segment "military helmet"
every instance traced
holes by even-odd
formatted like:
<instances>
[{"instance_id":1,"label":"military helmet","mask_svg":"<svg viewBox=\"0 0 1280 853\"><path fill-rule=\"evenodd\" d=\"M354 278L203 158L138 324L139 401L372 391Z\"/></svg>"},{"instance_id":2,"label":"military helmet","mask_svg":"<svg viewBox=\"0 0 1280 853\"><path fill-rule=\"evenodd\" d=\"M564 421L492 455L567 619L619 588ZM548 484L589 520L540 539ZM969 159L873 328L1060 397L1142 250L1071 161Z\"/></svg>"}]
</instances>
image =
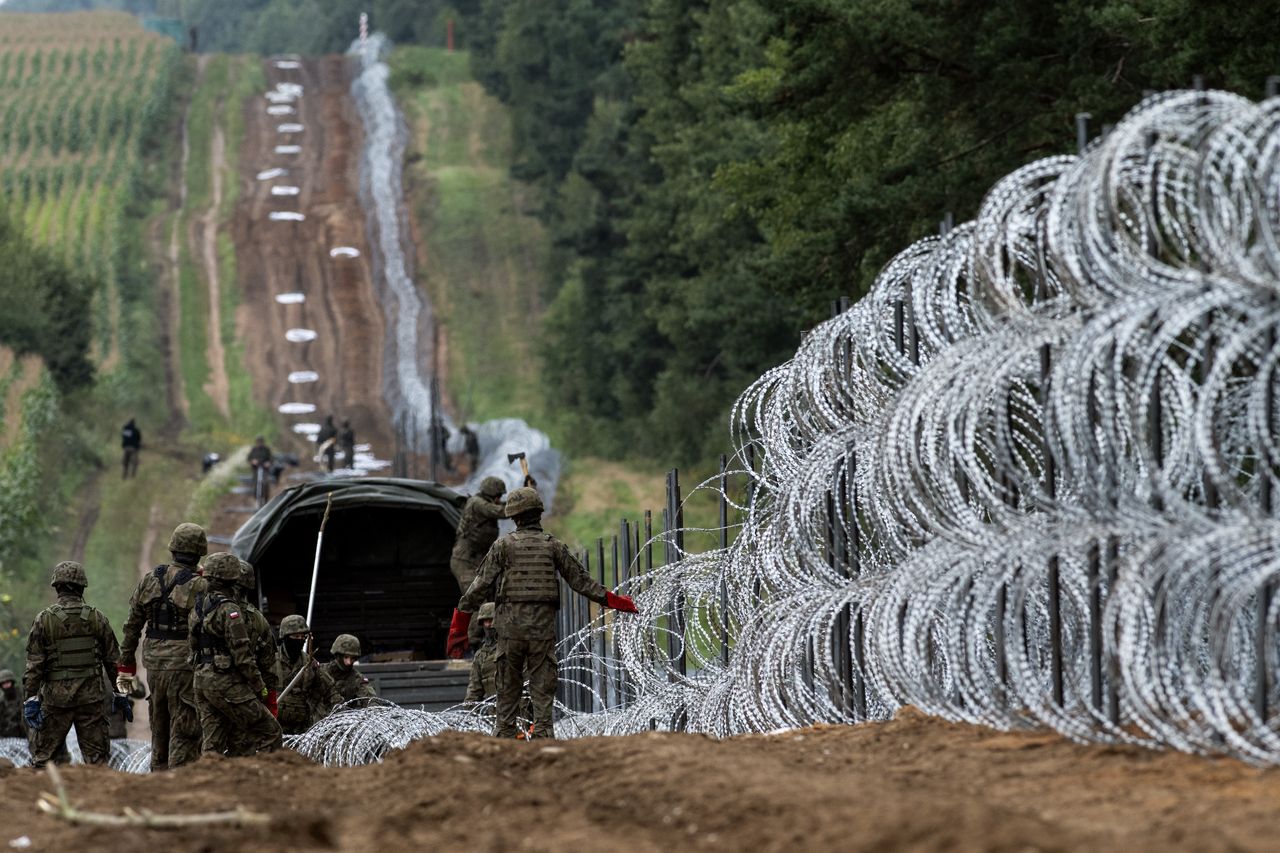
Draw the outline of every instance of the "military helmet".
<instances>
[{"instance_id":1,"label":"military helmet","mask_svg":"<svg viewBox=\"0 0 1280 853\"><path fill-rule=\"evenodd\" d=\"M283 618L278 629L279 635L282 637L294 634L302 634L309 633L310 630L303 616L296 614L292 614Z\"/></svg>"},{"instance_id":2,"label":"military helmet","mask_svg":"<svg viewBox=\"0 0 1280 853\"><path fill-rule=\"evenodd\" d=\"M508 496L506 504L506 516L510 518L515 517L526 512L535 511L541 513L544 508L542 500L536 489L529 487L521 487L512 491Z\"/></svg>"},{"instance_id":3,"label":"military helmet","mask_svg":"<svg viewBox=\"0 0 1280 853\"><path fill-rule=\"evenodd\" d=\"M180 553L193 554L199 557L205 556L208 552L206 532L201 526L193 523L185 522L178 525L174 530L169 541L168 550L173 553Z\"/></svg>"},{"instance_id":4,"label":"military helmet","mask_svg":"<svg viewBox=\"0 0 1280 853\"><path fill-rule=\"evenodd\" d=\"M257 585L256 580L256 573L252 564L242 560L241 563L241 571L239 579L240 586L248 590L256 590Z\"/></svg>"},{"instance_id":5,"label":"military helmet","mask_svg":"<svg viewBox=\"0 0 1280 853\"><path fill-rule=\"evenodd\" d=\"M496 606L494 602L485 602L480 608L477 615L478 620L495 620Z\"/></svg>"},{"instance_id":6,"label":"military helmet","mask_svg":"<svg viewBox=\"0 0 1280 853\"><path fill-rule=\"evenodd\" d=\"M57 564L52 571L51 586L56 586L60 584L68 584L87 588L87 578L83 567L80 563L72 561L64 561Z\"/></svg>"},{"instance_id":7,"label":"military helmet","mask_svg":"<svg viewBox=\"0 0 1280 853\"><path fill-rule=\"evenodd\" d=\"M330 650L332 654L356 657L358 658L361 653L361 648L358 640L355 636L348 634L341 634L334 641Z\"/></svg>"},{"instance_id":8,"label":"military helmet","mask_svg":"<svg viewBox=\"0 0 1280 853\"><path fill-rule=\"evenodd\" d=\"M12 681L16 682L16 676L10 669L0 669L0 683L7 681Z\"/></svg>"},{"instance_id":9,"label":"military helmet","mask_svg":"<svg viewBox=\"0 0 1280 853\"><path fill-rule=\"evenodd\" d=\"M240 560L232 554L225 552L218 552L207 557L204 564L204 575L208 578L227 581L240 582L242 572Z\"/></svg>"},{"instance_id":10,"label":"military helmet","mask_svg":"<svg viewBox=\"0 0 1280 853\"><path fill-rule=\"evenodd\" d=\"M479 493L484 496L492 498L496 498L506 491L506 483L501 479L494 476L488 476L483 479L480 485Z\"/></svg>"}]
</instances>

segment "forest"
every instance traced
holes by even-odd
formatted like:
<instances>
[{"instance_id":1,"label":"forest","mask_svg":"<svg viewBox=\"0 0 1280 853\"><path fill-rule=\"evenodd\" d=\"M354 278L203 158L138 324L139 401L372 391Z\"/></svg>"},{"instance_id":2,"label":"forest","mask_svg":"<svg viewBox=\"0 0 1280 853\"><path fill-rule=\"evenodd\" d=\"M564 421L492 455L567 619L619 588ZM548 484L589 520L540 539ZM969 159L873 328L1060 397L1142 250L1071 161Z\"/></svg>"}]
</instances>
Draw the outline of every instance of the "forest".
<instances>
[{"instance_id":1,"label":"forest","mask_svg":"<svg viewBox=\"0 0 1280 853\"><path fill-rule=\"evenodd\" d=\"M547 404L583 452L678 461L703 460L720 451L729 404L748 382L792 353L802 333L828 315L833 298L862 295L885 262L912 242L935 233L944 217L971 218L994 180L1028 160L1075 150L1075 116L1089 112L1095 134L1133 108L1146 91L1203 84L1258 98L1280 66L1280 19L1262 3L1231 7L1183 0L1000 0L463 0L440 2L317 0L134 1L107 4L178 17L198 29L201 49L319 52L346 48L360 10L395 41L441 44L449 18L479 80L512 110L516 145L514 173L539 189L538 213L551 235L548 311L539 338ZM26 8L89 4L26 0Z\"/></svg>"}]
</instances>

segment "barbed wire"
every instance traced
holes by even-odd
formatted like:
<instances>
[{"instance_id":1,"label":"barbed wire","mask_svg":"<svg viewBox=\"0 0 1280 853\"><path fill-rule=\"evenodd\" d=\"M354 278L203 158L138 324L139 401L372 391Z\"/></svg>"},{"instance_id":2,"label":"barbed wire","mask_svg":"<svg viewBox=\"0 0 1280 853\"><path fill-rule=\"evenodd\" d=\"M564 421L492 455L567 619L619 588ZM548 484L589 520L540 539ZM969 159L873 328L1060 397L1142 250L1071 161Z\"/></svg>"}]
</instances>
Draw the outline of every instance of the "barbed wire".
<instances>
[{"instance_id":1,"label":"barbed wire","mask_svg":"<svg viewBox=\"0 0 1280 853\"><path fill-rule=\"evenodd\" d=\"M572 695L587 695L596 713L558 712L560 737L680 729L720 735L885 718L906 703L945 718L1007 729L1045 725L1079 741L1131 743L1280 763L1276 723L1279 524L1272 497L1280 461L1275 375L1280 357L1280 99L1256 103L1226 92L1176 92L1150 96L1080 157L1052 157L1017 170L992 187L975 220L913 245L888 264L863 300L808 334L794 357L747 388L733 410L732 482L750 487L725 494L741 519L731 546L683 557L623 583L642 615L603 615L561 644L561 676ZM294 744L325 763L358 763L445 728L488 730L483 709L432 714L381 707L335 715ZM719 476L698 489L719 491Z\"/></svg>"}]
</instances>

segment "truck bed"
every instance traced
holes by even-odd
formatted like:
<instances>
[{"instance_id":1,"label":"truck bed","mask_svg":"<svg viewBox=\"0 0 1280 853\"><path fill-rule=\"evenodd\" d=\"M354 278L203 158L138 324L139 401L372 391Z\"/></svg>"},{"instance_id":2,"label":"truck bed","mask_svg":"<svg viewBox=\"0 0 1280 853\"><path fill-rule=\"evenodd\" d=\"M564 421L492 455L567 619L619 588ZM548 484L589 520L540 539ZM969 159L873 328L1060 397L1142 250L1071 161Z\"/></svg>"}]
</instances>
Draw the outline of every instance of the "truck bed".
<instances>
[{"instance_id":1,"label":"truck bed","mask_svg":"<svg viewBox=\"0 0 1280 853\"><path fill-rule=\"evenodd\" d=\"M411 709L440 712L464 701L471 668L470 662L461 660L440 660L369 663L358 664L358 669L370 682L380 697Z\"/></svg>"}]
</instances>

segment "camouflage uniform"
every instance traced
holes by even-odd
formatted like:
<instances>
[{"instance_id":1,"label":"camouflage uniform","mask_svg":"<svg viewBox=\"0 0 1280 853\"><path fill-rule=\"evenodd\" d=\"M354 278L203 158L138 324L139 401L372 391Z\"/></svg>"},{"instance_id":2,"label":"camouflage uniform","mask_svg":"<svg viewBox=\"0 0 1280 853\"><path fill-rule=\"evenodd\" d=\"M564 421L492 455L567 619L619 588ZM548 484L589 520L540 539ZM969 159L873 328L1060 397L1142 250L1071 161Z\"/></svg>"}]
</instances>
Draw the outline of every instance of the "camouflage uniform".
<instances>
[{"instance_id":1,"label":"camouflage uniform","mask_svg":"<svg viewBox=\"0 0 1280 853\"><path fill-rule=\"evenodd\" d=\"M300 734L310 728L314 723L328 715L333 707L343 701L329 673L300 648L294 656L289 649L287 638L290 633L310 633L302 616L292 615L282 620L279 630L282 692L293 685L279 700L279 722L286 734ZM301 670L302 675L293 683Z\"/></svg>"},{"instance_id":2,"label":"camouflage uniform","mask_svg":"<svg viewBox=\"0 0 1280 853\"><path fill-rule=\"evenodd\" d=\"M26 738L26 732L23 724L22 707L22 698L19 694L17 681L13 672L6 669L0 671L0 683L11 682L10 687L0 691L0 737L13 737Z\"/></svg>"},{"instance_id":3,"label":"camouflage uniform","mask_svg":"<svg viewBox=\"0 0 1280 853\"><path fill-rule=\"evenodd\" d=\"M498 500L506 486L497 477L487 477L482 483L480 492L467 500L462 512L450 561L450 567L459 585L460 592L465 592L470 586L475 577L477 568L498 536L498 520L504 516L504 504Z\"/></svg>"},{"instance_id":4,"label":"camouflage uniform","mask_svg":"<svg viewBox=\"0 0 1280 853\"><path fill-rule=\"evenodd\" d=\"M240 560L224 552L210 556L205 564L210 588L199 595L190 616L190 648L196 665L194 681L202 731L201 755L224 754L230 751L233 741L243 745L248 755L281 747L281 729L265 703L269 693L253 656L250 637L239 604L235 598L241 572Z\"/></svg>"},{"instance_id":5,"label":"camouflage uniform","mask_svg":"<svg viewBox=\"0 0 1280 853\"><path fill-rule=\"evenodd\" d=\"M251 601L256 595L256 579L253 568L249 563L241 561L240 596L241 613L249 637L252 654L269 696L269 705L274 704L275 696L281 688L279 654L269 622L266 617ZM253 743L241 733L234 733L230 747L230 755L253 755Z\"/></svg>"},{"instance_id":6,"label":"camouflage uniform","mask_svg":"<svg viewBox=\"0 0 1280 853\"><path fill-rule=\"evenodd\" d=\"M493 631L489 629L481 647L474 652L465 702L478 702L496 694L497 664L496 660L497 644Z\"/></svg>"},{"instance_id":7,"label":"camouflage uniform","mask_svg":"<svg viewBox=\"0 0 1280 853\"><path fill-rule=\"evenodd\" d=\"M351 635L345 634L336 638L331 648L333 659L322 668L331 677L344 703L359 698L363 699L376 698L376 693L366 678L362 676L354 666L345 667L341 659L343 655L357 658L361 655L358 639Z\"/></svg>"},{"instance_id":8,"label":"camouflage uniform","mask_svg":"<svg viewBox=\"0 0 1280 853\"><path fill-rule=\"evenodd\" d=\"M201 729L194 691L188 627L189 616L197 596L206 589L206 582L199 574L197 560L207 552L205 533L198 525L183 523L176 528L168 544L176 562L158 567L140 580L130 601L130 609L124 627L120 661L122 672L136 672L136 651L145 626L146 641L142 655L150 686L149 713L152 740L151 771L172 769L195 759L200 753Z\"/></svg>"},{"instance_id":9,"label":"camouflage uniform","mask_svg":"<svg viewBox=\"0 0 1280 853\"><path fill-rule=\"evenodd\" d=\"M111 693L104 686L103 673L114 682L119 648L107 617L70 590L85 587L83 569L78 563L64 562L54 568L54 584L73 583L62 578L77 577L73 586L61 586L56 604L40 612L34 620L28 639L24 683L25 695L39 697L43 721L33 736L32 764L41 767L63 750L67 734L74 725L86 764L105 764L109 757L108 729L103 700Z\"/></svg>"},{"instance_id":10,"label":"camouflage uniform","mask_svg":"<svg viewBox=\"0 0 1280 853\"><path fill-rule=\"evenodd\" d=\"M507 507L509 515L518 516L518 529L498 540L489 551L473 583L460 600L457 610L472 614L482 605L490 588L496 584L495 604L497 714L495 736L514 737L517 733L516 721L524 678L527 674L534 721L532 737L553 737L552 709L557 680L555 618L560 596L558 578L562 577L571 589L600 604L607 602L606 588L590 577L564 544L542 530L538 519L543 505L535 490L521 487L510 494Z\"/></svg>"},{"instance_id":11,"label":"camouflage uniform","mask_svg":"<svg viewBox=\"0 0 1280 853\"><path fill-rule=\"evenodd\" d=\"M498 536L498 520L505 516L505 506L499 499L505 488L503 481L495 477L487 477L482 482L479 493L469 498L464 506L455 537L455 543L451 554L450 567L459 585L460 592L466 592L475 577L478 566ZM483 638L478 624L470 627L468 638L473 648L479 646Z\"/></svg>"}]
</instances>

